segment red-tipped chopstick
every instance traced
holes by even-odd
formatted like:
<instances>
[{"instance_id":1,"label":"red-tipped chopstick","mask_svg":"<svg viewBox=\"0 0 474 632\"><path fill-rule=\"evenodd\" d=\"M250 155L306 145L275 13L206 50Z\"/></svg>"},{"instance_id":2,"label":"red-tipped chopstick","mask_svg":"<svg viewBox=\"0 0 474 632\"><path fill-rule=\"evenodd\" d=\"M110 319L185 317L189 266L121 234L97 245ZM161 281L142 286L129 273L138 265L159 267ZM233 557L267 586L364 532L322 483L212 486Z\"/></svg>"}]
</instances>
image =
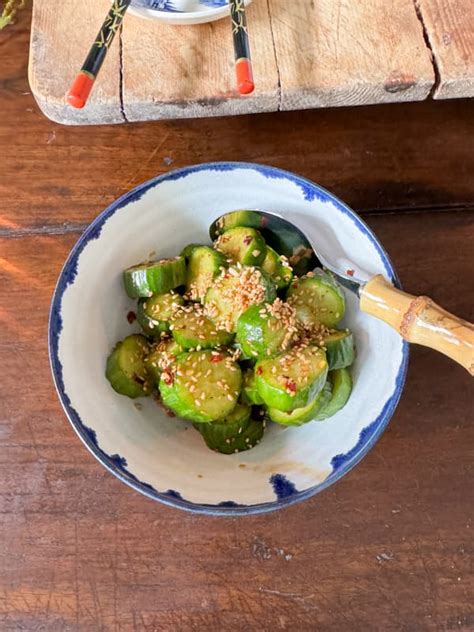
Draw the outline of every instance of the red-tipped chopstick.
<instances>
[{"instance_id":1,"label":"red-tipped chopstick","mask_svg":"<svg viewBox=\"0 0 474 632\"><path fill-rule=\"evenodd\" d=\"M247 95L253 92L255 87L253 77L249 42L244 0L230 0L231 18L235 57L235 63L238 87L240 94Z\"/></svg>"},{"instance_id":2,"label":"red-tipped chopstick","mask_svg":"<svg viewBox=\"0 0 474 632\"><path fill-rule=\"evenodd\" d=\"M122 22L131 0L113 0L112 6L83 65L72 86L67 96L67 100L70 105L76 108L80 109L85 106L92 89L106 56L108 50Z\"/></svg>"}]
</instances>

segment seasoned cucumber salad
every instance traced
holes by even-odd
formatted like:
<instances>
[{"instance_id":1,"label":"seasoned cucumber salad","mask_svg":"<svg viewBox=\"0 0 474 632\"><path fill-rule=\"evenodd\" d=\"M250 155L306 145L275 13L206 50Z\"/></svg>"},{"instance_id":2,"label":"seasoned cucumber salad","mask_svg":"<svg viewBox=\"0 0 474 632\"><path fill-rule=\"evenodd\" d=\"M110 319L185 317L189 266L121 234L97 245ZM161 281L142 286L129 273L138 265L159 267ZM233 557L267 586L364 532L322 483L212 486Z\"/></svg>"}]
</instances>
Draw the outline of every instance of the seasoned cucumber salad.
<instances>
[{"instance_id":1,"label":"seasoned cucumber salad","mask_svg":"<svg viewBox=\"0 0 474 632\"><path fill-rule=\"evenodd\" d=\"M224 454L232 454L251 449L262 440L268 421L291 427L329 418L346 405L352 389L350 367L354 360L355 348L352 332L337 327L345 314L345 296L332 276L322 269L305 270L300 258L288 258L271 247L257 229L237 223L231 227L224 226L212 245L190 244L176 257L137 264L123 272L124 287L129 297L137 300L136 317L142 331L118 342L107 360L106 376L115 391L131 398L154 396L171 414L191 422L209 448Z\"/></svg>"}]
</instances>

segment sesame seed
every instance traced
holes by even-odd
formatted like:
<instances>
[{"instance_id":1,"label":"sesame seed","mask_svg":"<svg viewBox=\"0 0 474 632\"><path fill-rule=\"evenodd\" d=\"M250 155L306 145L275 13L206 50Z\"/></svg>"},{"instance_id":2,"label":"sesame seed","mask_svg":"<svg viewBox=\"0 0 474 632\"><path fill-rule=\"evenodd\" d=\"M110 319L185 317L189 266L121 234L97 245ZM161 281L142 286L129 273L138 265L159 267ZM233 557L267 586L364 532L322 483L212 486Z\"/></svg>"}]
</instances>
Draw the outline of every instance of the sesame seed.
<instances>
[{"instance_id":1,"label":"sesame seed","mask_svg":"<svg viewBox=\"0 0 474 632\"><path fill-rule=\"evenodd\" d=\"M233 401L234 399L232 395L230 393L229 395L228 393L227 398L229 401Z\"/></svg>"}]
</instances>

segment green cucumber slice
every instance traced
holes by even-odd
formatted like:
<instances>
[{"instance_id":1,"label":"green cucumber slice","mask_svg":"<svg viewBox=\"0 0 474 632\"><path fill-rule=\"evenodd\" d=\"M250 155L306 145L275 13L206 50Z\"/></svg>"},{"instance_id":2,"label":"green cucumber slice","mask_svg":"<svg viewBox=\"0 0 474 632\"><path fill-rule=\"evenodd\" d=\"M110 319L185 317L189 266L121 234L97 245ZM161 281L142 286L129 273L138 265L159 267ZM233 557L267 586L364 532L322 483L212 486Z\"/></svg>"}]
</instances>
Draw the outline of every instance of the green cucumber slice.
<instances>
[{"instance_id":1,"label":"green cucumber slice","mask_svg":"<svg viewBox=\"0 0 474 632\"><path fill-rule=\"evenodd\" d=\"M148 395L151 393L153 386L153 381L147 372L144 360L150 350L150 346L145 337L139 334L133 334L118 343L107 359L106 370L105 374L113 389L120 394L133 398Z\"/></svg>"},{"instance_id":2,"label":"green cucumber slice","mask_svg":"<svg viewBox=\"0 0 474 632\"><path fill-rule=\"evenodd\" d=\"M275 408L281 411L289 412L297 408L305 407L312 402L324 386L327 377L328 367L325 352L314 346L295 347L286 353L267 360L260 360L257 364L255 370L258 391L264 402L270 408Z\"/></svg>"},{"instance_id":3,"label":"green cucumber slice","mask_svg":"<svg viewBox=\"0 0 474 632\"><path fill-rule=\"evenodd\" d=\"M318 263L311 246L304 234L294 226L289 230L285 222L278 217L269 214L263 215L258 211L246 210L238 210L226 214L210 226L210 235L213 240L226 231L237 226L250 227L258 230L262 235L266 243L279 253L286 256L296 275L300 276L315 268Z\"/></svg>"},{"instance_id":4,"label":"green cucumber slice","mask_svg":"<svg viewBox=\"0 0 474 632\"><path fill-rule=\"evenodd\" d=\"M257 357L268 357L285 351L290 347L298 332L295 309L277 298L272 305L254 305L248 308L238 319L236 330L236 340L246 358Z\"/></svg>"},{"instance_id":5,"label":"green cucumber slice","mask_svg":"<svg viewBox=\"0 0 474 632\"><path fill-rule=\"evenodd\" d=\"M223 421L204 424L194 424L194 427L199 431L208 447L213 450L225 454L232 454L248 450L252 448L261 441L265 428L265 421L257 421L251 418L251 408L243 404L237 404L236 408Z\"/></svg>"},{"instance_id":6,"label":"green cucumber slice","mask_svg":"<svg viewBox=\"0 0 474 632\"><path fill-rule=\"evenodd\" d=\"M223 352L211 351L181 353L174 364L162 373L159 386L163 404L180 417L191 421L204 423L226 418L236 406L241 389L242 377L240 368L229 355Z\"/></svg>"},{"instance_id":7,"label":"green cucumber slice","mask_svg":"<svg viewBox=\"0 0 474 632\"><path fill-rule=\"evenodd\" d=\"M241 400L245 403L249 405L256 405L258 406L264 404L263 400L259 394L256 382L256 378L255 373L253 369L247 369L243 374L243 382L242 387Z\"/></svg>"},{"instance_id":8,"label":"green cucumber slice","mask_svg":"<svg viewBox=\"0 0 474 632\"><path fill-rule=\"evenodd\" d=\"M123 274L124 285L127 293L131 298L150 297L154 294L164 294L177 287L185 284L186 278L186 266L184 257L179 256L152 262L142 263L131 267L125 270Z\"/></svg>"},{"instance_id":9,"label":"green cucumber slice","mask_svg":"<svg viewBox=\"0 0 474 632\"><path fill-rule=\"evenodd\" d=\"M266 273L254 267L241 266L237 264L224 272L216 279L206 294L205 301L205 313L216 324L219 329L224 329L229 332L235 331L238 318L249 307L254 304L271 303L275 300L276 296L275 286Z\"/></svg>"},{"instance_id":10,"label":"green cucumber slice","mask_svg":"<svg viewBox=\"0 0 474 632\"><path fill-rule=\"evenodd\" d=\"M352 334L348 329L344 331L337 331L328 335L323 341L323 345L326 350L329 370L341 369L349 366L354 362L355 352L354 338Z\"/></svg>"},{"instance_id":11,"label":"green cucumber slice","mask_svg":"<svg viewBox=\"0 0 474 632\"><path fill-rule=\"evenodd\" d=\"M266 246L265 241L259 232L251 228L241 227L235 227L220 235L214 243L215 248L233 261L243 265L258 266L262 264L266 255Z\"/></svg>"},{"instance_id":12,"label":"green cucumber slice","mask_svg":"<svg viewBox=\"0 0 474 632\"><path fill-rule=\"evenodd\" d=\"M198 246L193 249L189 256L186 281L186 290L190 299L194 301L202 301L207 291L211 285L215 277L218 276L222 268L227 267L226 259L223 254L208 246Z\"/></svg>"},{"instance_id":13,"label":"green cucumber slice","mask_svg":"<svg viewBox=\"0 0 474 632\"><path fill-rule=\"evenodd\" d=\"M188 261L193 251L197 248L201 247L202 245L203 244L191 243L184 247L180 254L180 256L184 257L185 260Z\"/></svg>"},{"instance_id":14,"label":"green cucumber slice","mask_svg":"<svg viewBox=\"0 0 474 632\"><path fill-rule=\"evenodd\" d=\"M261 266L264 271L269 275L276 285L279 290L287 288L291 283L293 276L293 272L291 267L288 262L287 258L279 255L274 249L267 245L266 256Z\"/></svg>"},{"instance_id":15,"label":"green cucumber slice","mask_svg":"<svg viewBox=\"0 0 474 632\"><path fill-rule=\"evenodd\" d=\"M174 292L156 295L149 298L143 298L138 301L137 319L143 330L148 335L154 337L160 337L161 333L169 331L170 324L170 320L184 302L183 298L178 294Z\"/></svg>"},{"instance_id":16,"label":"green cucumber slice","mask_svg":"<svg viewBox=\"0 0 474 632\"><path fill-rule=\"evenodd\" d=\"M314 418L316 420L323 420L334 415L345 406L350 397L352 389L352 379L349 370L345 368L342 368L329 372L328 379L332 385L332 396L328 404L317 413Z\"/></svg>"},{"instance_id":17,"label":"green cucumber slice","mask_svg":"<svg viewBox=\"0 0 474 632\"><path fill-rule=\"evenodd\" d=\"M190 312L184 312L173 321L172 328L172 335L176 342L186 350L192 349L197 350L214 348L227 345L231 343L234 335L225 331L217 329L215 324L201 312L194 310Z\"/></svg>"},{"instance_id":18,"label":"green cucumber slice","mask_svg":"<svg viewBox=\"0 0 474 632\"><path fill-rule=\"evenodd\" d=\"M322 324L328 327L335 327L345 315L345 297L343 291L331 275L319 269L313 273L309 273L301 279L294 279L287 293L287 300L296 310L298 320L308 327L313 327Z\"/></svg>"},{"instance_id":19,"label":"green cucumber slice","mask_svg":"<svg viewBox=\"0 0 474 632\"><path fill-rule=\"evenodd\" d=\"M307 423L313 420L318 413L330 402L332 394L332 387L331 382L327 381L324 386L313 402L312 402L305 407L298 408L290 412L283 412L276 409L269 409L268 412L270 419L274 422L282 425L291 426L299 426Z\"/></svg>"},{"instance_id":20,"label":"green cucumber slice","mask_svg":"<svg viewBox=\"0 0 474 632\"><path fill-rule=\"evenodd\" d=\"M157 344L151 351L149 355L145 358L144 363L149 375L153 378L156 384L158 384L162 371L172 365L172 363L176 361L177 356L183 352L182 347L172 339L167 339Z\"/></svg>"}]
</instances>

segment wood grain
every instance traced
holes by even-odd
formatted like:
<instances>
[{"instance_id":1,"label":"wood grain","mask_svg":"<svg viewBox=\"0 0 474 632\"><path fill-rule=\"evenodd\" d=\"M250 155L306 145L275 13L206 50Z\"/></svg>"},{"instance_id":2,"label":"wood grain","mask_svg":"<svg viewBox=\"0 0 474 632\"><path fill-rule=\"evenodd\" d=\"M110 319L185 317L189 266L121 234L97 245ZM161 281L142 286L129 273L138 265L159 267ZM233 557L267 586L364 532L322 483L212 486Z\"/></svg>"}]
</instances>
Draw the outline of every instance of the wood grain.
<instances>
[{"instance_id":1,"label":"wood grain","mask_svg":"<svg viewBox=\"0 0 474 632\"><path fill-rule=\"evenodd\" d=\"M233 46L229 20L221 20L215 23L186 27L173 27L131 16L125 20L123 28L123 110L128 121L233 115L277 110L279 103L278 73L273 49L267 2L256 1L248 9L248 17L256 91L248 97L240 97L236 89Z\"/></svg>"},{"instance_id":2,"label":"wood grain","mask_svg":"<svg viewBox=\"0 0 474 632\"><path fill-rule=\"evenodd\" d=\"M399 0L395 3L384 0L353 2L346 0L315 2L288 2L284 0L269 0L273 34L281 84L281 108L285 110L307 108L422 100L427 97L434 82L434 74L429 52L424 42L422 28L417 18L412 0Z\"/></svg>"},{"instance_id":3,"label":"wood grain","mask_svg":"<svg viewBox=\"0 0 474 632\"><path fill-rule=\"evenodd\" d=\"M474 325L449 313L428 297L411 295L396 288L381 275L376 275L364 286L360 296L360 310L385 322L395 329L406 340L413 344L423 345L442 353L464 367L474 377Z\"/></svg>"},{"instance_id":4,"label":"wood grain","mask_svg":"<svg viewBox=\"0 0 474 632\"><path fill-rule=\"evenodd\" d=\"M473 520L474 406L471 378L444 357L421 347L412 350L407 386L395 415L380 441L355 470L320 496L276 514L234 519L196 517L153 503L124 486L93 459L68 424L54 391L49 372L46 337L49 302L62 263L85 225L112 199L143 179L177 166L210 159L239 158L276 164L320 181L366 212L365 217L386 247L408 292L426 294L466 320L473 320L474 157L472 104L467 101L405 105L113 127L63 128L45 119L34 105L26 81L29 13L21 12L17 24L2 33L0 83L0 357L0 631L96 632L226 630L353 631L470 630L474 628Z\"/></svg>"},{"instance_id":5,"label":"wood grain","mask_svg":"<svg viewBox=\"0 0 474 632\"><path fill-rule=\"evenodd\" d=\"M432 49L439 76L437 86L434 95L434 99L442 99L474 96L474 3L463 0L415 0L426 32L426 36Z\"/></svg>"},{"instance_id":6,"label":"wood grain","mask_svg":"<svg viewBox=\"0 0 474 632\"><path fill-rule=\"evenodd\" d=\"M294 109L421 100L427 97L434 83L434 71L413 0L397 0L395 8L384 0L366 0L355 4L346 0L323 0L319 2L270 0L256 2L248 9L249 25L257 90L251 97L242 98L236 93L231 36L228 21L192 27L172 27L128 15L124 23L121 44L110 49L111 57L97 84L95 97L82 112L64 106L64 95L72 78L82 62L83 43L94 37L107 2L89 3L86 11L74 0L65 0L53 6L48 0L35 0L31 54L31 86L40 106L48 117L66 124L103 123L170 118L189 118Z\"/></svg>"},{"instance_id":7,"label":"wood grain","mask_svg":"<svg viewBox=\"0 0 474 632\"><path fill-rule=\"evenodd\" d=\"M116 44L110 48L92 95L86 107L82 110L76 110L67 105L65 96L80 69L92 43L110 7L109 0L94 0L94 2L79 2L63 0L53 3L41 0L34 4L30 53L29 77L31 89L41 109L50 119L66 124L79 124L116 123L125 121L121 111L120 94L120 49Z\"/></svg>"},{"instance_id":8,"label":"wood grain","mask_svg":"<svg viewBox=\"0 0 474 632\"><path fill-rule=\"evenodd\" d=\"M50 379L45 335L50 294L65 256L75 240L74 235L36 236L0 239L1 264L0 271L2 390L0 405L0 628L7 631L20 629L75 630L315 630L471 629L474 624L472 554L473 453L472 392L469 376L441 356L424 349L414 349L407 385L400 407L380 442L351 474L320 496L280 513L241 519L215 519L190 515L155 504L131 491L103 469L83 447L61 411ZM439 213L435 214L372 217L369 222L385 243L407 289L430 294L454 312L472 319L472 270L466 270L474 229L472 214ZM419 258L420 224L426 246L423 259ZM461 277L465 291L458 291Z\"/></svg>"},{"instance_id":9,"label":"wood grain","mask_svg":"<svg viewBox=\"0 0 474 632\"><path fill-rule=\"evenodd\" d=\"M95 128L58 126L42 116L32 98L26 77L29 24L29 14L21 11L17 24L9 28L3 36L9 52L2 59L0 79L0 194L3 198L0 231L32 232L79 231L118 196L149 178L189 164L219 160L240 160L265 163L291 169L327 187L360 212L421 211L428 208L474 208L474 153L468 140L474 136L474 119L470 101L453 101L387 105L368 108L344 108L225 118L177 121Z\"/></svg>"}]
</instances>

